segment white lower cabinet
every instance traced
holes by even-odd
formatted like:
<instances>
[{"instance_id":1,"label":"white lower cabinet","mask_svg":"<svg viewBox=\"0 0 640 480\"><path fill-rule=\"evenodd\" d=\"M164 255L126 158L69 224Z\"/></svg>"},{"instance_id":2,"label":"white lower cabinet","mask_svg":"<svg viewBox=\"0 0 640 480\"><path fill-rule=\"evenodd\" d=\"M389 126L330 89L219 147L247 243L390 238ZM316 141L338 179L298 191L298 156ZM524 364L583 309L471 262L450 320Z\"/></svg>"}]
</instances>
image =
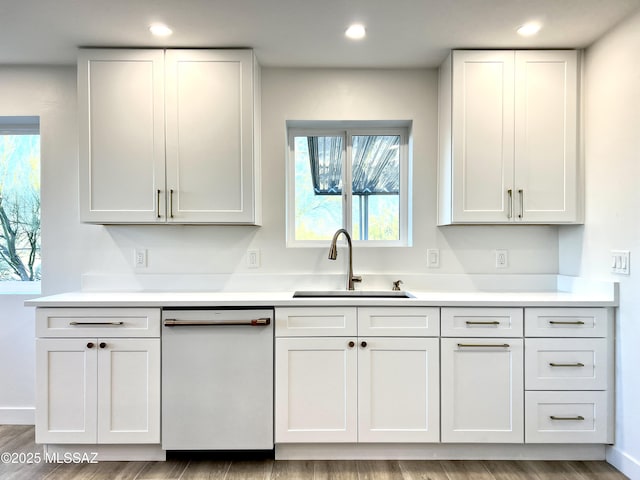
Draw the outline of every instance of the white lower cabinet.
<instances>
[{"instance_id":1,"label":"white lower cabinet","mask_svg":"<svg viewBox=\"0 0 640 480\"><path fill-rule=\"evenodd\" d=\"M479 338L459 337L459 338L441 338L441 380L442 402L441 414L442 442L461 443L481 442L488 443L520 443L524 442L523 401L523 339L507 338Z\"/></svg>"},{"instance_id":2,"label":"white lower cabinet","mask_svg":"<svg viewBox=\"0 0 640 480\"><path fill-rule=\"evenodd\" d=\"M138 319L145 318L151 327L146 335L155 336L159 326L159 309L37 309L36 330L51 337L36 339L36 442L47 444L160 444L160 338L122 338L126 335L142 335ZM95 333L99 329L108 337L82 337L83 333Z\"/></svg>"},{"instance_id":3,"label":"white lower cabinet","mask_svg":"<svg viewBox=\"0 0 640 480\"><path fill-rule=\"evenodd\" d=\"M439 441L439 347L437 338L411 337L347 336L323 337L319 336L291 337L304 331L308 335L327 334L317 326L322 324L321 314L326 312L328 324L341 315L339 309L325 310L309 308L307 316L302 309L284 309L276 309L276 443L324 443L389 442L418 443ZM437 336L438 309L376 309L357 309L345 308L345 317L359 320L365 331L370 331L372 316L381 315L378 325L384 330L386 322L391 322L395 311L404 328L416 328L423 332L429 323ZM313 328L299 330L299 323L290 319L314 317Z\"/></svg>"},{"instance_id":4,"label":"white lower cabinet","mask_svg":"<svg viewBox=\"0 0 640 480\"><path fill-rule=\"evenodd\" d=\"M160 339L90 338L37 339L37 365L38 373L36 432L36 442L41 443L140 443L151 444L160 442Z\"/></svg>"},{"instance_id":5,"label":"white lower cabinet","mask_svg":"<svg viewBox=\"0 0 640 480\"><path fill-rule=\"evenodd\" d=\"M525 308L525 423L526 427L525 442L530 443L573 443L604 444L613 442L613 364L613 321L611 309L603 308Z\"/></svg>"}]
</instances>

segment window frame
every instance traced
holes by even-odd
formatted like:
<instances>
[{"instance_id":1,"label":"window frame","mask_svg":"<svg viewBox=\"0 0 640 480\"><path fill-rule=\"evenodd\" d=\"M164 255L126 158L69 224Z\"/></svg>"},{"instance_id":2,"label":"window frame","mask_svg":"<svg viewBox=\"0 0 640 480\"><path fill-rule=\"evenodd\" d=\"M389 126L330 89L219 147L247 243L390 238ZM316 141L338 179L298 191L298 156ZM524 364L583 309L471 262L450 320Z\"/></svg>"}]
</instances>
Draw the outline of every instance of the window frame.
<instances>
[{"instance_id":1,"label":"window frame","mask_svg":"<svg viewBox=\"0 0 640 480\"><path fill-rule=\"evenodd\" d=\"M359 247L409 247L412 243L410 236L411 208L409 200L412 196L411 188L410 135L410 124L406 122L329 122L288 122L287 134L286 201L286 246L295 248L302 247L327 247L329 240L299 240L295 238L295 138L302 136L342 136L343 140L342 201L342 224L340 228L344 228L352 234L353 230L352 159L352 145L354 136L389 135L400 137L399 150L399 240L365 240L353 239L353 243Z\"/></svg>"},{"instance_id":2,"label":"window frame","mask_svg":"<svg viewBox=\"0 0 640 480\"><path fill-rule=\"evenodd\" d=\"M42 167L42 138L41 127L42 121L41 116L37 115L4 116L0 115L0 135L38 135L40 138L40 170ZM0 295L32 295L41 293L41 279L29 281L10 280L0 281ZM42 233L40 230L40 255L42 258ZM40 210L40 221L42 225L42 210ZM40 199L42 198L40 190Z\"/></svg>"}]
</instances>

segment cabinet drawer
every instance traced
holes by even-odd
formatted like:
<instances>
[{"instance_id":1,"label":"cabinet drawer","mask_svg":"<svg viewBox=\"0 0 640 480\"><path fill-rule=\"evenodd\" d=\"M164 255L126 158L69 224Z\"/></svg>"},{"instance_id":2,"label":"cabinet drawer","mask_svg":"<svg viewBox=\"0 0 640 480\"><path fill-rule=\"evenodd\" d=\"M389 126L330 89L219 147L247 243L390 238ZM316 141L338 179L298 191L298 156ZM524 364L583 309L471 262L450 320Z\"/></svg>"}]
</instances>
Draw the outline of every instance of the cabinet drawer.
<instances>
[{"instance_id":1,"label":"cabinet drawer","mask_svg":"<svg viewBox=\"0 0 640 480\"><path fill-rule=\"evenodd\" d=\"M607 314L608 310L604 308L526 308L525 313L525 335L529 337L607 337L609 322Z\"/></svg>"},{"instance_id":2,"label":"cabinet drawer","mask_svg":"<svg viewBox=\"0 0 640 480\"><path fill-rule=\"evenodd\" d=\"M37 308L36 313L36 337L160 337L160 309L150 308Z\"/></svg>"},{"instance_id":3,"label":"cabinet drawer","mask_svg":"<svg viewBox=\"0 0 640 480\"><path fill-rule=\"evenodd\" d=\"M441 308L441 336L450 337L454 336L481 337L521 337L523 333L523 309L519 308Z\"/></svg>"},{"instance_id":4,"label":"cabinet drawer","mask_svg":"<svg viewBox=\"0 0 640 480\"><path fill-rule=\"evenodd\" d=\"M608 443L607 426L607 392L583 392L526 392L525 399L525 443Z\"/></svg>"},{"instance_id":5,"label":"cabinet drawer","mask_svg":"<svg viewBox=\"0 0 640 480\"><path fill-rule=\"evenodd\" d=\"M301 337L324 336L357 336L357 316L355 307L302 307L300 308L280 308L275 310L275 331L277 337Z\"/></svg>"},{"instance_id":6,"label":"cabinet drawer","mask_svg":"<svg viewBox=\"0 0 640 480\"><path fill-rule=\"evenodd\" d=\"M430 336L438 336L440 328L440 313L437 307L381 307L377 308L358 308L358 335L375 336L425 337Z\"/></svg>"},{"instance_id":7,"label":"cabinet drawer","mask_svg":"<svg viewBox=\"0 0 640 480\"><path fill-rule=\"evenodd\" d=\"M606 339L525 339L525 389L530 390L607 390L608 355Z\"/></svg>"}]
</instances>

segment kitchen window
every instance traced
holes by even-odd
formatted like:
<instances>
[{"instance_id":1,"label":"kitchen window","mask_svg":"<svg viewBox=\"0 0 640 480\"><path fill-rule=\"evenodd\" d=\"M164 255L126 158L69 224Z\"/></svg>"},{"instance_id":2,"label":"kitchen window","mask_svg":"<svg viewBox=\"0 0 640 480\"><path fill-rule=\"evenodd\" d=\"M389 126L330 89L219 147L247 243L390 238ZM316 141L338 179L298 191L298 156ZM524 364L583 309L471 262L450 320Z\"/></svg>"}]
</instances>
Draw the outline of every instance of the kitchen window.
<instances>
[{"instance_id":1,"label":"kitchen window","mask_svg":"<svg viewBox=\"0 0 640 480\"><path fill-rule=\"evenodd\" d=\"M39 117L6 117L0 117L0 293L18 293L39 291L40 269L40 148Z\"/></svg>"},{"instance_id":2,"label":"kitchen window","mask_svg":"<svg viewBox=\"0 0 640 480\"><path fill-rule=\"evenodd\" d=\"M322 125L304 126L297 124L289 128L288 183L288 246L325 246L337 229L344 228L350 232L353 240L361 245L380 246L405 246L410 244L408 210L409 192L408 129L407 125L383 127L377 121L374 128L360 123L346 128L334 128L326 121Z\"/></svg>"}]
</instances>

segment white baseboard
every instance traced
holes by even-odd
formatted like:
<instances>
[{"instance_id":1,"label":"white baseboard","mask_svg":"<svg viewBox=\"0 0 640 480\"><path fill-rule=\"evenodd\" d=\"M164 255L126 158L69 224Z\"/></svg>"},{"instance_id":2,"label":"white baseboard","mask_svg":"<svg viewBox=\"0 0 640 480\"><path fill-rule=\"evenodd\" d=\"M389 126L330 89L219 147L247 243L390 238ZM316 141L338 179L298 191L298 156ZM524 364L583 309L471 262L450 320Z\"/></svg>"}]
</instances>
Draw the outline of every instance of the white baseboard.
<instances>
[{"instance_id":1,"label":"white baseboard","mask_svg":"<svg viewBox=\"0 0 640 480\"><path fill-rule=\"evenodd\" d=\"M35 425L35 407L0 407L0 424L7 425Z\"/></svg>"},{"instance_id":2,"label":"white baseboard","mask_svg":"<svg viewBox=\"0 0 640 480\"><path fill-rule=\"evenodd\" d=\"M527 444L435 444L277 444L275 448L275 459L280 460L432 460L605 460L605 445L593 444Z\"/></svg>"},{"instance_id":3,"label":"white baseboard","mask_svg":"<svg viewBox=\"0 0 640 480\"><path fill-rule=\"evenodd\" d=\"M614 446L609 446L606 451L606 461L632 480L640 480L640 461L632 457Z\"/></svg>"}]
</instances>

